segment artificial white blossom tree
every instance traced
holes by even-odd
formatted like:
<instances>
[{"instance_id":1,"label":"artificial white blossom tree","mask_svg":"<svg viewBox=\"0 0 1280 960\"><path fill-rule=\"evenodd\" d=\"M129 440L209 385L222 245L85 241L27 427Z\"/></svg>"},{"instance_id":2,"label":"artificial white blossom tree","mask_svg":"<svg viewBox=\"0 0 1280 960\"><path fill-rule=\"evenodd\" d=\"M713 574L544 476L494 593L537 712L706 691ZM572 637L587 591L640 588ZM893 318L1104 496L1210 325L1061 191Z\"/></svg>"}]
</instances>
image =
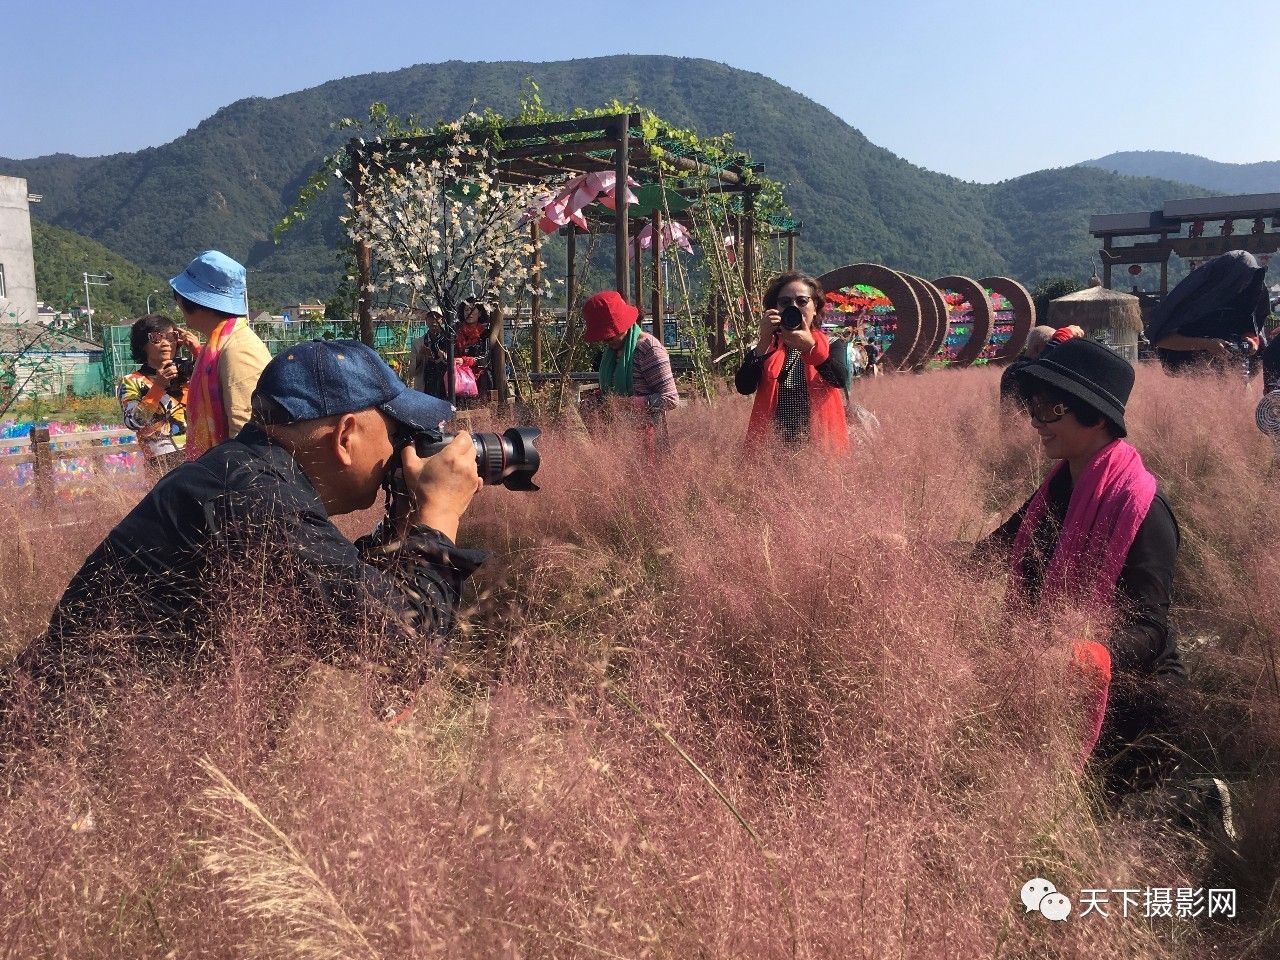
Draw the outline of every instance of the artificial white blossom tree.
<instances>
[{"instance_id":1,"label":"artificial white blossom tree","mask_svg":"<svg viewBox=\"0 0 1280 960\"><path fill-rule=\"evenodd\" d=\"M387 157L391 144L371 143L358 172L363 187L358 198L348 194L349 215L344 218L350 239L366 244L379 269L362 294L413 292L415 303L435 305L443 315L449 346L448 364L453 366L453 334L459 307L470 295L492 310L533 285L533 247L529 226L550 188L548 184L513 185L501 183L495 174L496 161L488 144L473 142L463 119L445 126L445 140L433 158L398 164Z\"/></svg>"}]
</instances>

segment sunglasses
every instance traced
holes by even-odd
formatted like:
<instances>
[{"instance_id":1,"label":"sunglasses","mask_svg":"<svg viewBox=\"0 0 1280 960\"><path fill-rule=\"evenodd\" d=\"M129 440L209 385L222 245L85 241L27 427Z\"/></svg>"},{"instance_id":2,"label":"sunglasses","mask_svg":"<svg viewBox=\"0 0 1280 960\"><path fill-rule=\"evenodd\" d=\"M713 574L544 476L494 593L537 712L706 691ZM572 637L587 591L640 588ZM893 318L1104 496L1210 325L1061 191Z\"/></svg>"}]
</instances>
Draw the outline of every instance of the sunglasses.
<instances>
[{"instance_id":1,"label":"sunglasses","mask_svg":"<svg viewBox=\"0 0 1280 960\"><path fill-rule=\"evenodd\" d=\"M152 333L148 335L148 342L154 345L159 345L168 342L176 342L177 338L177 331L171 331L167 333Z\"/></svg>"},{"instance_id":2,"label":"sunglasses","mask_svg":"<svg viewBox=\"0 0 1280 960\"><path fill-rule=\"evenodd\" d=\"M1044 425L1050 425L1061 421L1068 412L1066 405L1062 403L1052 403L1043 399L1034 399L1027 402L1027 409L1031 419L1035 422Z\"/></svg>"},{"instance_id":3,"label":"sunglasses","mask_svg":"<svg viewBox=\"0 0 1280 960\"><path fill-rule=\"evenodd\" d=\"M801 295L793 297L778 297L776 302L778 307L783 308L794 305L798 307L803 307L813 302L814 297Z\"/></svg>"}]
</instances>

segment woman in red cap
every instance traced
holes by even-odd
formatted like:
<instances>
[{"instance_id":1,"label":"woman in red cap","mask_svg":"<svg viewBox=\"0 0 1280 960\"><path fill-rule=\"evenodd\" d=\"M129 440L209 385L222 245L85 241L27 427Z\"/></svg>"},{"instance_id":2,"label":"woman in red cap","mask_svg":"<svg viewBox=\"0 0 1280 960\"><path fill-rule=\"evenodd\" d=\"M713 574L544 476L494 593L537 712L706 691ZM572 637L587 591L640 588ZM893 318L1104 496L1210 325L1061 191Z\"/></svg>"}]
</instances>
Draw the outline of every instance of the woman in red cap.
<instances>
[{"instance_id":1,"label":"woman in red cap","mask_svg":"<svg viewBox=\"0 0 1280 960\"><path fill-rule=\"evenodd\" d=\"M817 317L823 305L823 291L817 279L792 271L775 277L765 290L757 345L746 356L735 376L736 388L744 395L756 394L748 429L749 444L773 436L787 443L802 443L811 439L832 452L846 452L849 448L843 390L846 379L845 360L840 352L832 352ZM799 324L790 329L782 324L784 310Z\"/></svg>"},{"instance_id":2,"label":"woman in red cap","mask_svg":"<svg viewBox=\"0 0 1280 960\"><path fill-rule=\"evenodd\" d=\"M588 299L583 306L586 342L604 345L599 371L599 384L602 397L613 395L630 399L634 411L647 419L647 426L665 431L665 411L677 407L678 394L667 351L659 339L640 329L638 309L625 301L617 291L610 290L597 293Z\"/></svg>"}]
</instances>

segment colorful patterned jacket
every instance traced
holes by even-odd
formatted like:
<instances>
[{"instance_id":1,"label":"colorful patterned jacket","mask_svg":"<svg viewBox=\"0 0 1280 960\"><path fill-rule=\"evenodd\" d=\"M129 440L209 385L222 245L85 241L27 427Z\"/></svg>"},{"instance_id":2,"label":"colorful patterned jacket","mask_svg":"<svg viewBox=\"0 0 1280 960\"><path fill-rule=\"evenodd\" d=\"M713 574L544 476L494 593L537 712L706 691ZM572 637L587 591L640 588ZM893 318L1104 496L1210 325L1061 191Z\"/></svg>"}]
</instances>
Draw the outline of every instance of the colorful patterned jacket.
<instances>
[{"instance_id":1,"label":"colorful patterned jacket","mask_svg":"<svg viewBox=\"0 0 1280 960\"><path fill-rule=\"evenodd\" d=\"M181 397L176 398L154 383L152 378L155 372L150 366L144 366L122 378L117 385L116 394L122 410L126 426L137 433L139 444L149 459L181 451L186 444L186 387L181 388Z\"/></svg>"}]
</instances>

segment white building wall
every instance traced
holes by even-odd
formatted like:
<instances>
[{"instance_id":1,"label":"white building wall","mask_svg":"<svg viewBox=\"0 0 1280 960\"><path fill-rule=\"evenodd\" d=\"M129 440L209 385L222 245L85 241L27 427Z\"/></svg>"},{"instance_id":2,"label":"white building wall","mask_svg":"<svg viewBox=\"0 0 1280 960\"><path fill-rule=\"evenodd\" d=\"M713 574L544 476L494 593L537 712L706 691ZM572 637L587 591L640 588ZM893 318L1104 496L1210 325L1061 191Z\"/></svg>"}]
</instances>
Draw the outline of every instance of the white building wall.
<instances>
[{"instance_id":1,"label":"white building wall","mask_svg":"<svg viewBox=\"0 0 1280 960\"><path fill-rule=\"evenodd\" d=\"M0 323L33 322L37 320L36 289L27 181L23 178L0 175L0 269L3 273L3 293L0 297Z\"/></svg>"}]
</instances>

